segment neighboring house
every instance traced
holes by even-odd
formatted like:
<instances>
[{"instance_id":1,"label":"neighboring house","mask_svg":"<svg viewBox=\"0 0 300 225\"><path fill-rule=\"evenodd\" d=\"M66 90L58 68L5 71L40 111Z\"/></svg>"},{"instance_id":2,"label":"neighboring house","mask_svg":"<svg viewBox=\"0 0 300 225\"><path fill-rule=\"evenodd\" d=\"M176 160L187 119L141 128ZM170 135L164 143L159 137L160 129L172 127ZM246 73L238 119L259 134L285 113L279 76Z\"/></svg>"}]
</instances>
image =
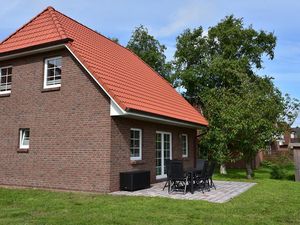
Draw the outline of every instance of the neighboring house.
<instances>
[{"instance_id":1,"label":"neighboring house","mask_svg":"<svg viewBox=\"0 0 300 225\"><path fill-rule=\"evenodd\" d=\"M291 128L290 139L289 148L292 149L295 147L300 147L300 128L298 127L294 128Z\"/></svg>"},{"instance_id":2,"label":"neighboring house","mask_svg":"<svg viewBox=\"0 0 300 225\"><path fill-rule=\"evenodd\" d=\"M0 119L0 184L7 185L104 192L119 190L119 172L141 169L151 170L151 183L166 177L165 160L173 158L184 159L184 166L189 167L195 165L197 138L197 128L208 125L207 120L195 109L160 76L132 52L50 7L49 7L6 39L0 45L0 104L1 108Z\"/></svg>"},{"instance_id":3,"label":"neighboring house","mask_svg":"<svg viewBox=\"0 0 300 225\"><path fill-rule=\"evenodd\" d=\"M297 128L291 128L290 141L292 143L300 143L300 127L295 127Z\"/></svg>"},{"instance_id":4,"label":"neighboring house","mask_svg":"<svg viewBox=\"0 0 300 225\"><path fill-rule=\"evenodd\" d=\"M288 149L293 147L293 145L298 144L300 144L300 128L298 127L294 127L296 128L291 128L286 132L278 137L276 141L277 142L272 143L272 147L271 151L288 151Z\"/></svg>"}]
</instances>

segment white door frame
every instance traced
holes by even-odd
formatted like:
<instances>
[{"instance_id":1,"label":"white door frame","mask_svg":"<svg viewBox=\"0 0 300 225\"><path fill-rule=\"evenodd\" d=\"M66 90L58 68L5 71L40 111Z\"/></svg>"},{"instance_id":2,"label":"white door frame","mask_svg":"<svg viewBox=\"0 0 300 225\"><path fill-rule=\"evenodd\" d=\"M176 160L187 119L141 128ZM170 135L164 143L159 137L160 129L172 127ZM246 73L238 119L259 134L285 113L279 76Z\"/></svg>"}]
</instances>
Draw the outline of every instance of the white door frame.
<instances>
[{"instance_id":1,"label":"white door frame","mask_svg":"<svg viewBox=\"0 0 300 225\"><path fill-rule=\"evenodd\" d=\"M165 167L164 162L164 134L168 134L170 137L170 161L172 158L172 133L170 132L160 131L156 131L156 134L160 134L161 136L161 163L162 171L162 175L156 175L156 179L162 179L167 177L167 176L164 170L164 165ZM156 170L156 154L155 156L155 172ZM155 148L155 153L157 150L155 146ZM155 141L156 143L156 138Z\"/></svg>"}]
</instances>

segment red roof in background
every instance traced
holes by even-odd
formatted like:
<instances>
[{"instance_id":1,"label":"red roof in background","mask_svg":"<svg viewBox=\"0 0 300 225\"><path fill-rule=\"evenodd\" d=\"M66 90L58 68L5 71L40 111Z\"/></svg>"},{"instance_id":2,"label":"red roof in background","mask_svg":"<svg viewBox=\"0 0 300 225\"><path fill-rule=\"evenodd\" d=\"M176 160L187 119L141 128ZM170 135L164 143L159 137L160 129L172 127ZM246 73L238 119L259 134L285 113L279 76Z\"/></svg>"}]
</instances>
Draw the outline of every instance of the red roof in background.
<instances>
[{"instance_id":1,"label":"red roof in background","mask_svg":"<svg viewBox=\"0 0 300 225\"><path fill-rule=\"evenodd\" d=\"M105 37L50 7L49 7L14 33L0 44L0 53L8 52L64 39L68 38L73 39L67 45L76 56L92 74L109 94L118 104L122 109L127 111L131 109L180 120L203 125L208 125L207 120L195 109L166 81L137 56L127 49L117 44Z\"/></svg>"}]
</instances>

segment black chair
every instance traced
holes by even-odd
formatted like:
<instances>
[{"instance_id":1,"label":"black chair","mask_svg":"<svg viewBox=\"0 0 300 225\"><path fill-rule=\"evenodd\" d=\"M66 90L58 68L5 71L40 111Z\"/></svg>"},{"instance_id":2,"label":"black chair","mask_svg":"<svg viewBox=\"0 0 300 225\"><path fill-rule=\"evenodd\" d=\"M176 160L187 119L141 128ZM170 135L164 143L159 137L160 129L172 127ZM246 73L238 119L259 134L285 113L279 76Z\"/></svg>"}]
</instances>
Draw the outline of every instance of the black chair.
<instances>
[{"instance_id":1,"label":"black chair","mask_svg":"<svg viewBox=\"0 0 300 225\"><path fill-rule=\"evenodd\" d=\"M196 165L196 169L199 170L203 170L204 165L205 161L208 161L204 159L197 159Z\"/></svg>"},{"instance_id":2,"label":"black chair","mask_svg":"<svg viewBox=\"0 0 300 225\"><path fill-rule=\"evenodd\" d=\"M166 180L165 184L163 188L163 192L167 186L168 188L170 178L169 173L170 162L171 160L170 159L166 159L165 164L166 162L166 168L167 178L167 182Z\"/></svg>"},{"instance_id":3,"label":"black chair","mask_svg":"<svg viewBox=\"0 0 300 225\"><path fill-rule=\"evenodd\" d=\"M196 184L202 192L203 193L204 193L204 189L209 187L207 185L207 180L209 168L209 164L207 160L204 160L203 165L201 170L195 174L195 178Z\"/></svg>"},{"instance_id":4,"label":"black chair","mask_svg":"<svg viewBox=\"0 0 300 225\"><path fill-rule=\"evenodd\" d=\"M186 191L188 183L188 177L184 172L183 166L183 162L179 160L171 160L169 164L169 175L168 192L170 193L174 191L183 191L184 195L186 192Z\"/></svg>"},{"instance_id":5,"label":"black chair","mask_svg":"<svg viewBox=\"0 0 300 225\"><path fill-rule=\"evenodd\" d=\"M213 187L216 191L216 187L212 179L212 175L213 176L216 165L216 162L214 161L212 161L209 166L208 172L207 175L207 183L210 188L212 188Z\"/></svg>"}]
</instances>

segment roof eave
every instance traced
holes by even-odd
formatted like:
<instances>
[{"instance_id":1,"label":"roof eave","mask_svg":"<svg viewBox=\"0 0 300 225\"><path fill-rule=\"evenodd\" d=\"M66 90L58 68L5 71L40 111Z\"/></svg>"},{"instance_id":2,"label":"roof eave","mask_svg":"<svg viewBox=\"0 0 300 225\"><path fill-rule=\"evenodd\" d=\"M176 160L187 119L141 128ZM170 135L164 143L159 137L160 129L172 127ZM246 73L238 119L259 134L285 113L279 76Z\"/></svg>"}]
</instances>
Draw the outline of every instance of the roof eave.
<instances>
[{"instance_id":1,"label":"roof eave","mask_svg":"<svg viewBox=\"0 0 300 225\"><path fill-rule=\"evenodd\" d=\"M206 127L209 125L207 124L195 123L187 121L180 120L173 118L168 117L155 114L148 113L143 111L134 110L132 109L126 108L126 110L121 109L114 101L111 101L110 108L110 115L113 117L120 117L131 118L150 122L154 122L164 124L176 126L189 128L198 129L202 127Z\"/></svg>"},{"instance_id":2,"label":"roof eave","mask_svg":"<svg viewBox=\"0 0 300 225\"><path fill-rule=\"evenodd\" d=\"M196 128L207 127L208 125L209 124L191 122L189 121L181 120L174 118L164 116L136 110L132 109L128 109L126 110L128 118L129 117L132 116L143 118L146 120L153 121L161 122L161 123L179 126L184 127L192 128Z\"/></svg>"},{"instance_id":3,"label":"roof eave","mask_svg":"<svg viewBox=\"0 0 300 225\"><path fill-rule=\"evenodd\" d=\"M31 46L10 51L0 53L0 61L8 60L11 59L25 56L40 53L65 48L65 44L69 42L73 41L73 40L69 38L64 38L66 39L62 39L55 41L44 43L39 45Z\"/></svg>"}]
</instances>

